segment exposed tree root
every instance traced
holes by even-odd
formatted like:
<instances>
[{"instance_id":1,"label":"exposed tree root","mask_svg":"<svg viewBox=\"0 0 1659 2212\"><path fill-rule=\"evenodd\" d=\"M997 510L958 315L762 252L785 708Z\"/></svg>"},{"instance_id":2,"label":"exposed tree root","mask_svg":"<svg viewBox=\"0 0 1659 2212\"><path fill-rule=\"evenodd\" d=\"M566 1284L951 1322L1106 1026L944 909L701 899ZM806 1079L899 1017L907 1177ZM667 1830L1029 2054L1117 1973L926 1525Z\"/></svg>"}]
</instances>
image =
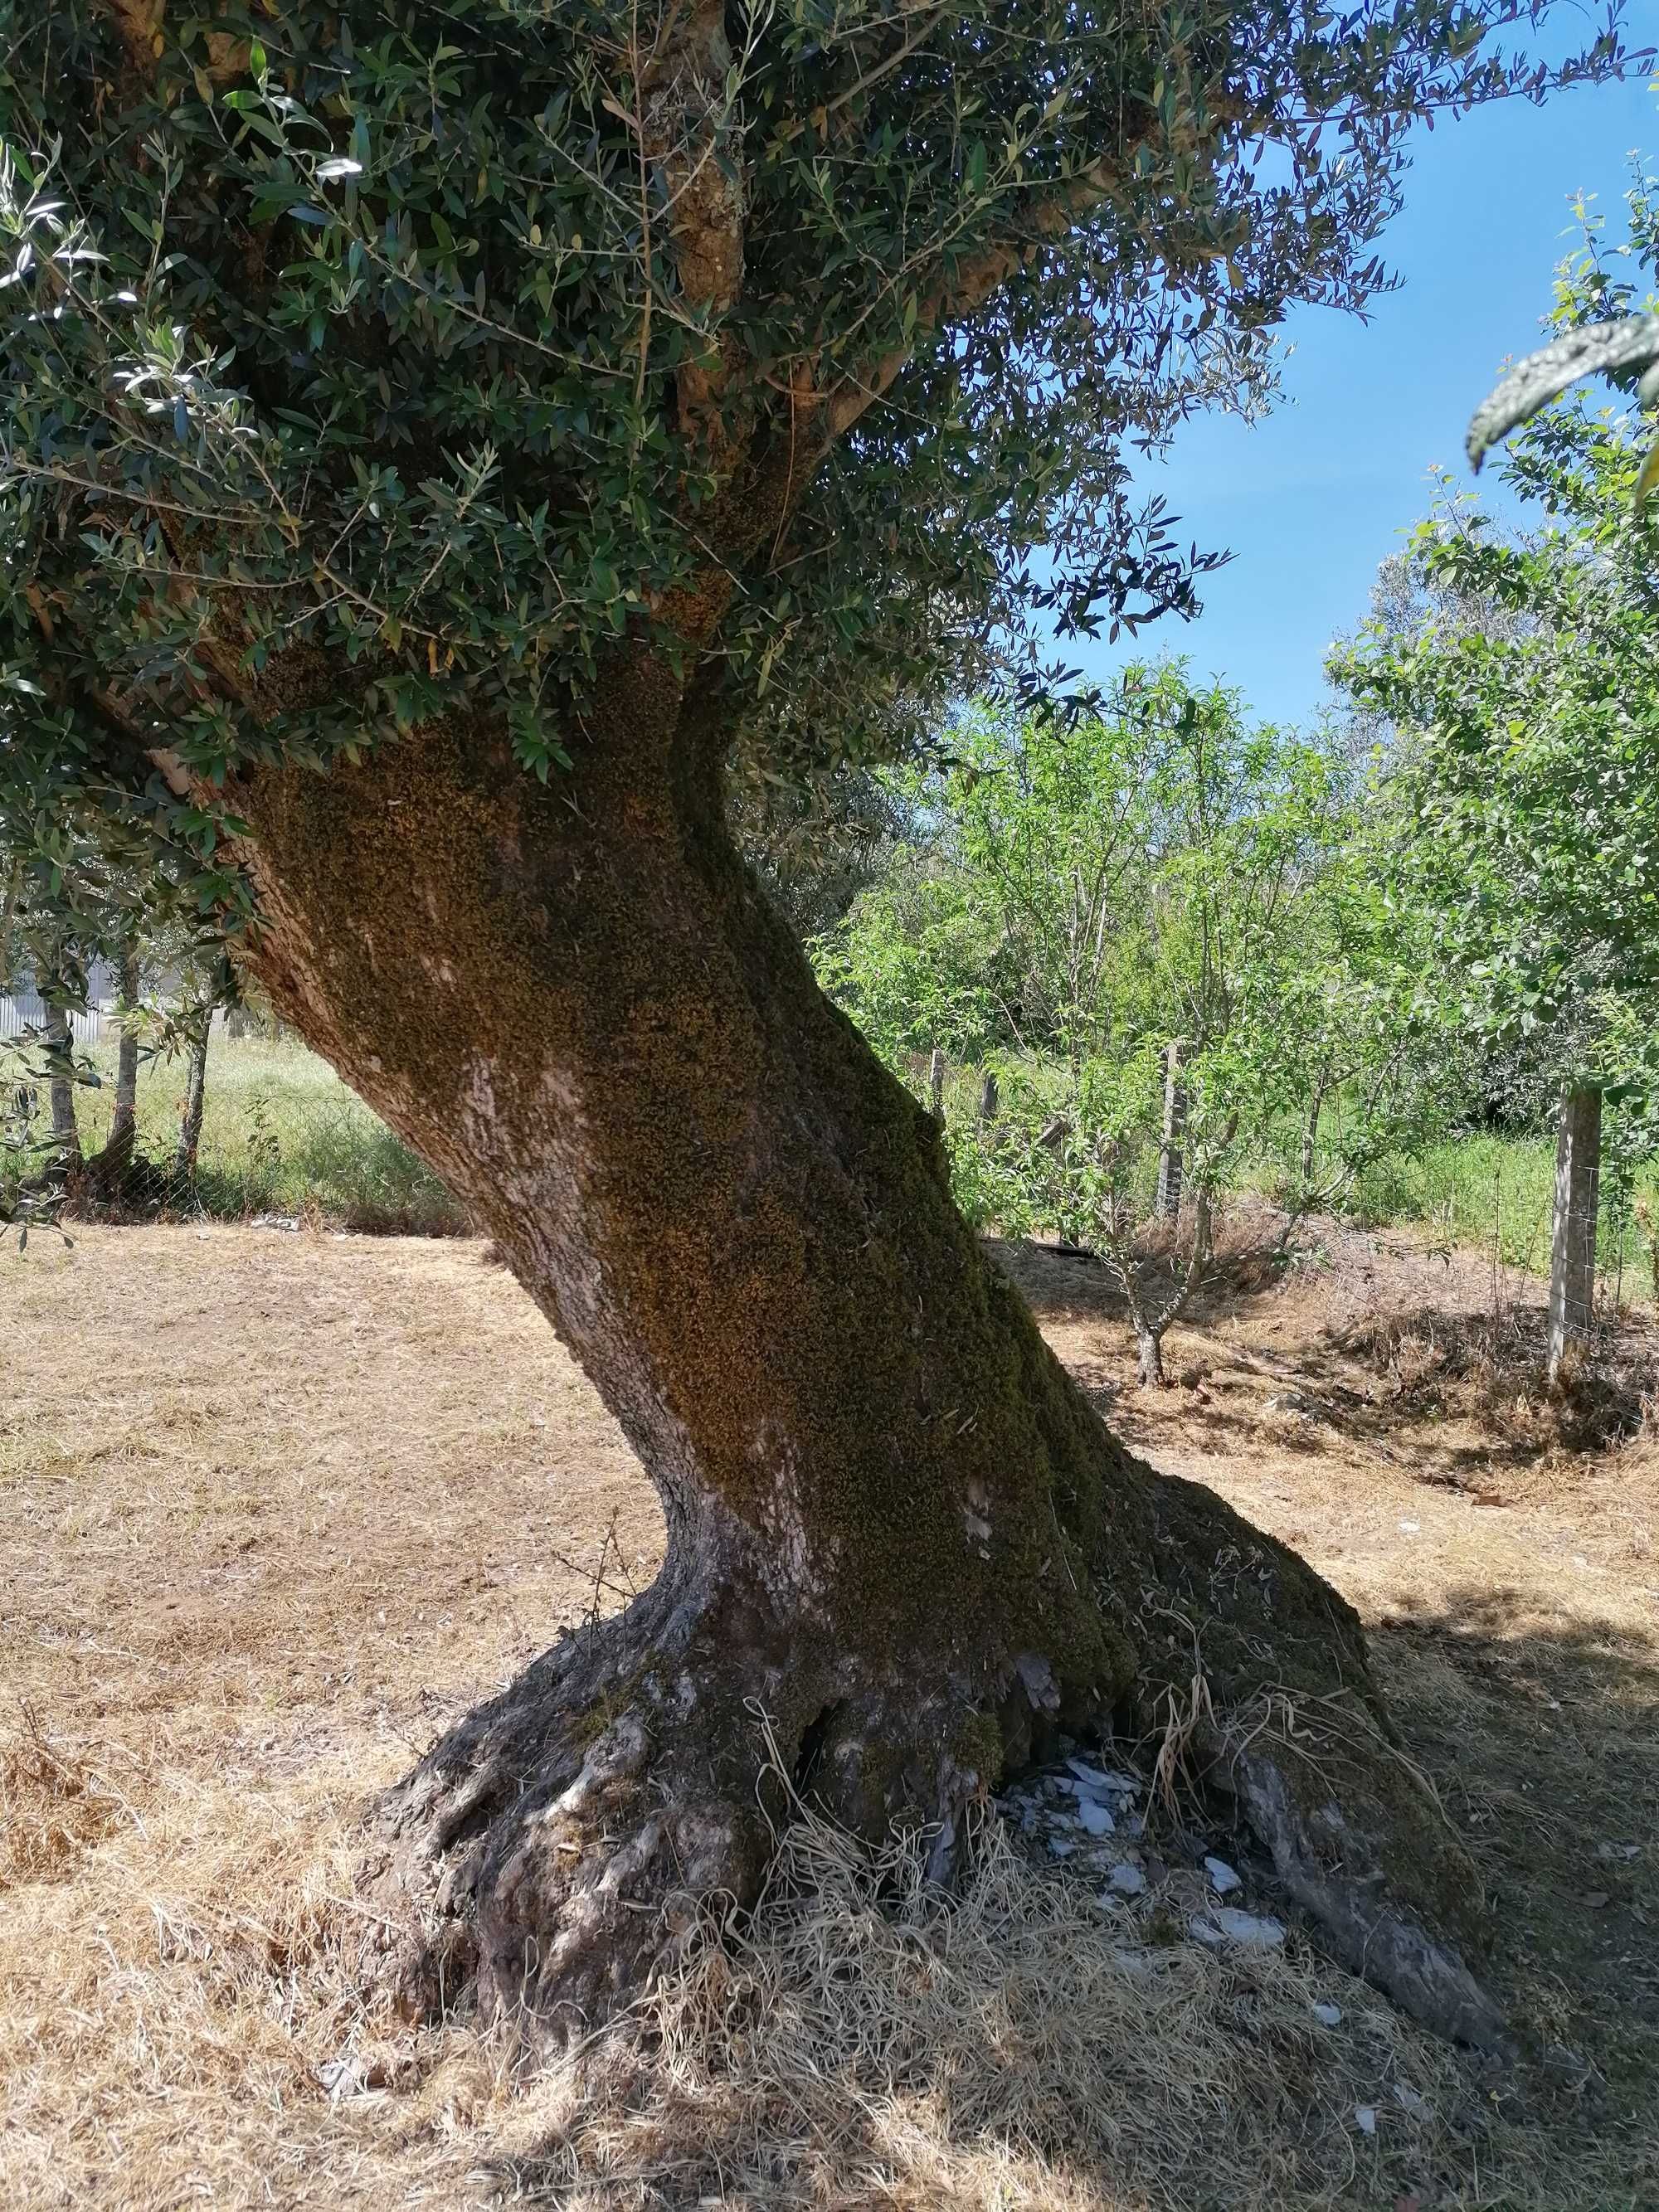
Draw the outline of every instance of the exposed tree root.
<instances>
[{"instance_id":1,"label":"exposed tree root","mask_svg":"<svg viewBox=\"0 0 1659 2212\"><path fill-rule=\"evenodd\" d=\"M1154 1482L1165 1542L1141 1597L1145 1670L1127 1699L1061 1715L1056 1670L1030 1654L995 1683L942 1662L879 1666L848 1638L818 1635L746 1592L693 1593L677 1568L623 1613L571 1635L445 1735L386 1802L372 1887L392 1939L380 1971L406 2011L423 2014L467 2005L561 2045L580 2038L653 1985L713 1900L742 1910L757 1897L792 1797L767 1778L780 1765L800 1796L853 1831L875 1839L894 1824L932 1824L933 1878L949 1882L970 1805L1049 1749L1057 1726L1103 1736L1128 1726L1157 1744L1155 1784L1226 1790L1295 1902L1319 1925L1338 1956L1441 2034L1491 2048L1504 2042L1503 2021L1471 1970L1480 1929L1472 1870L1426 1783L1397 1748L1368 1674L1358 1621L1309 1568L1194 1486Z\"/></svg>"},{"instance_id":2,"label":"exposed tree root","mask_svg":"<svg viewBox=\"0 0 1659 2212\"><path fill-rule=\"evenodd\" d=\"M690 1600L671 1568L655 1587L616 1616L569 1635L499 1695L455 1725L384 1802L369 1884L389 1943L378 1975L411 2015L474 2006L486 2017L520 2016L556 2044L576 2039L650 1986L711 1900L744 1908L757 1896L788 1804L766 1781L776 1761L793 1771L793 1784L859 1834L881 1837L901 1807L939 1822L934 1869L947 1877L963 1809L985 1790L985 1774L968 1761L959 1722L965 1693L880 1679L867 1662L728 1590Z\"/></svg>"}]
</instances>

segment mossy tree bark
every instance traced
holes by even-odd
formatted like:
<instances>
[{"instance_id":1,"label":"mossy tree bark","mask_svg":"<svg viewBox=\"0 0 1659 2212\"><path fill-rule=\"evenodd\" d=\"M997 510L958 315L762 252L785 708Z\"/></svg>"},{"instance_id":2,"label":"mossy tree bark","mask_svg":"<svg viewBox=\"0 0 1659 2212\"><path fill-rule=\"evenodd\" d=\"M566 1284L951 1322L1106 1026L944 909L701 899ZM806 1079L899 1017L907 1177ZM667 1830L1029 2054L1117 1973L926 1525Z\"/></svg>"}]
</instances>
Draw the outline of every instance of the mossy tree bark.
<instances>
[{"instance_id":1,"label":"mossy tree bark","mask_svg":"<svg viewBox=\"0 0 1659 2212\"><path fill-rule=\"evenodd\" d=\"M380 1877L410 2003L462 1991L568 2031L600 2018L672 1944L688 1895L753 1895L767 1857L758 1711L807 1788L836 1816L873 1835L902 1817L939 1822L936 1867L947 1874L969 1803L1064 1729L1176 1728L1270 1844L1285 1880L1351 1959L1454 2033L1486 2038L1498 2024L1465 1966L1473 1880L1392 1741L1353 1613L1304 1563L1198 1486L1153 1475L1112 1439L951 1204L939 1130L829 1002L736 854L721 817L720 711L644 655L614 668L570 780L540 787L489 726L436 726L324 778L300 768L250 772L231 798L248 823L262 921L247 957L276 1006L453 1185L586 1370L659 1490L667 1555L654 1588L604 1627L562 1642L438 1741L389 1801Z\"/></svg>"}]
</instances>

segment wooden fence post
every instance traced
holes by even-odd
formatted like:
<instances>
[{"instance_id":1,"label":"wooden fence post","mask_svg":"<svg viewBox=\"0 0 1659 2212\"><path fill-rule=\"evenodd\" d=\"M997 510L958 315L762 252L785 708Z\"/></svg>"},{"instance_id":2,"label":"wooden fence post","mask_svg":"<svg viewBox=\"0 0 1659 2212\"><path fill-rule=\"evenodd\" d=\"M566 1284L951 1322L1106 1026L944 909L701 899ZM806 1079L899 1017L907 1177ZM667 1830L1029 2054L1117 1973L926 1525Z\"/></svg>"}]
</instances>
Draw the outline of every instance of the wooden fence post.
<instances>
[{"instance_id":1,"label":"wooden fence post","mask_svg":"<svg viewBox=\"0 0 1659 2212\"><path fill-rule=\"evenodd\" d=\"M1566 1094L1561 1101L1558 1127L1548 1313L1547 1381L1554 1385L1571 1348L1580 1346L1589 1339L1592 1325L1596 1249L1601 1103L1600 1091L1580 1088Z\"/></svg>"},{"instance_id":2,"label":"wooden fence post","mask_svg":"<svg viewBox=\"0 0 1659 2212\"><path fill-rule=\"evenodd\" d=\"M996 1120L999 1109L999 1090L995 1073L987 1071L983 1079L979 1103L978 1115L981 1125L988 1127Z\"/></svg>"}]
</instances>

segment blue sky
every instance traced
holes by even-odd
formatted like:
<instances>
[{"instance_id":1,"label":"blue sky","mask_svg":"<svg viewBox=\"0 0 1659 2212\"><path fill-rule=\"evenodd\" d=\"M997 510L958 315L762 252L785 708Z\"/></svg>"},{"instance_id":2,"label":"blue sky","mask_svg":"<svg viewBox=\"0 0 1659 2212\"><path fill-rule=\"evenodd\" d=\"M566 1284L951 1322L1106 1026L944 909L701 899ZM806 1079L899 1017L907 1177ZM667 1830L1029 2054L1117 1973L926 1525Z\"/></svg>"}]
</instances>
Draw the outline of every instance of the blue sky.
<instances>
[{"instance_id":1,"label":"blue sky","mask_svg":"<svg viewBox=\"0 0 1659 2212\"><path fill-rule=\"evenodd\" d=\"M1176 540L1231 549L1235 560L1206 583L1203 614L1191 624L1166 620L1145 629L1134 647L1073 646L1066 653L1094 676L1133 654L1168 650L1189 655L1196 674L1239 684L1255 714L1290 720L1311 714L1326 694L1321 664L1331 637L1363 618L1375 570L1428 507L1431 465L1454 467L1468 481L1461 446L1465 424L1506 356L1531 349L1551 297L1552 271L1575 234L1570 203L1578 190L1593 195L1616 236L1632 149L1659 167L1659 104L1644 78L1564 92L1540 107L1509 100L1420 135L1402 210L1379 247L1402 288L1377 301L1369 323L1322 310L1300 311L1287 322L1284 399L1260 424L1214 416L1186 426L1165 462L1146 465L1139 477L1182 517ZM1627 28L1637 44L1647 30L1637 7Z\"/></svg>"}]
</instances>

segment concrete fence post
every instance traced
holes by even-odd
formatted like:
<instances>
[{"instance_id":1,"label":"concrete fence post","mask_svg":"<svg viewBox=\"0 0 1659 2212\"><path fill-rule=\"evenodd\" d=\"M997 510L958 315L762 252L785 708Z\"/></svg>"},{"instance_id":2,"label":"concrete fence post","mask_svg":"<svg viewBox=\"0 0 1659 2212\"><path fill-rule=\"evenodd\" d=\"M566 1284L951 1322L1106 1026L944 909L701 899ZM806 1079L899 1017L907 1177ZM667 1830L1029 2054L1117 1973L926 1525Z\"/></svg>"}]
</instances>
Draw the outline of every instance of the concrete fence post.
<instances>
[{"instance_id":1,"label":"concrete fence post","mask_svg":"<svg viewBox=\"0 0 1659 2212\"><path fill-rule=\"evenodd\" d=\"M1188 1101L1182 1073L1188 1054L1185 1041L1174 1040L1166 1049L1163 1127L1155 1206L1158 1217L1172 1220L1179 1216L1183 1178L1183 1140Z\"/></svg>"},{"instance_id":2,"label":"concrete fence post","mask_svg":"<svg viewBox=\"0 0 1659 2212\"><path fill-rule=\"evenodd\" d=\"M1587 1342L1592 1328L1596 1251L1601 1101L1600 1091L1579 1088L1566 1094L1561 1101L1558 1127L1548 1310L1547 1381L1554 1385L1570 1351Z\"/></svg>"}]
</instances>

